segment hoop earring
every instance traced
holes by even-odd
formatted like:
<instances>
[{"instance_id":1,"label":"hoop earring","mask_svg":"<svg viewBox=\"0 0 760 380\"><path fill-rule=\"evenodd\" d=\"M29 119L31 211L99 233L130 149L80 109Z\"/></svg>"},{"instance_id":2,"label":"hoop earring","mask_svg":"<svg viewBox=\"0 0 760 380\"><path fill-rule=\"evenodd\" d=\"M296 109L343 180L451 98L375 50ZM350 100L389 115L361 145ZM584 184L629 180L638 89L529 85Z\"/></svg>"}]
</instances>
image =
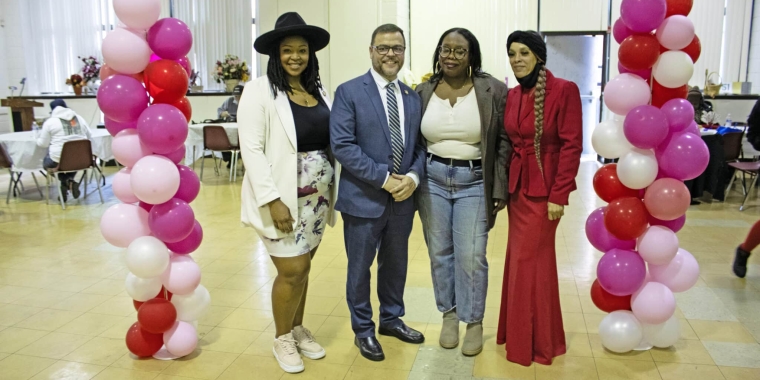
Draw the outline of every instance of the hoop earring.
<instances>
[{"instance_id":1,"label":"hoop earring","mask_svg":"<svg viewBox=\"0 0 760 380\"><path fill-rule=\"evenodd\" d=\"M469 66L468 69L468 76L471 77L472 77L472 66Z\"/></svg>"},{"instance_id":2,"label":"hoop earring","mask_svg":"<svg viewBox=\"0 0 760 380\"><path fill-rule=\"evenodd\" d=\"M440 70L440 61L437 61L436 64L435 69L435 73L436 73L440 72L441 68Z\"/></svg>"}]
</instances>

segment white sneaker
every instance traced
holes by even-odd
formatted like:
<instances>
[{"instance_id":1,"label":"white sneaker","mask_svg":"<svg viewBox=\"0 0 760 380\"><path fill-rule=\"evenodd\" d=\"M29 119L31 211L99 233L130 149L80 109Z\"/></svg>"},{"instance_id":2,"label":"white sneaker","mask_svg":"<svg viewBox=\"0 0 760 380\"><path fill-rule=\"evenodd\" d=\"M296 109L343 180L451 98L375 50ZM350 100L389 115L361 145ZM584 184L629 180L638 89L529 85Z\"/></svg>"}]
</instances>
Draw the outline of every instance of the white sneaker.
<instances>
[{"instance_id":1,"label":"white sneaker","mask_svg":"<svg viewBox=\"0 0 760 380\"><path fill-rule=\"evenodd\" d=\"M297 342L298 348L302 355L310 359L316 360L325 357L326 353L323 347L316 342L311 332L306 328L302 326L295 326L292 332L293 337Z\"/></svg>"},{"instance_id":2,"label":"white sneaker","mask_svg":"<svg viewBox=\"0 0 760 380\"><path fill-rule=\"evenodd\" d=\"M304 371L303 361L298 353L296 340L293 339L293 333L289 333L279 337L274 340L273 353L280 366L285 372L292 373L298 373Z\"/></svg>"}]
</instances>

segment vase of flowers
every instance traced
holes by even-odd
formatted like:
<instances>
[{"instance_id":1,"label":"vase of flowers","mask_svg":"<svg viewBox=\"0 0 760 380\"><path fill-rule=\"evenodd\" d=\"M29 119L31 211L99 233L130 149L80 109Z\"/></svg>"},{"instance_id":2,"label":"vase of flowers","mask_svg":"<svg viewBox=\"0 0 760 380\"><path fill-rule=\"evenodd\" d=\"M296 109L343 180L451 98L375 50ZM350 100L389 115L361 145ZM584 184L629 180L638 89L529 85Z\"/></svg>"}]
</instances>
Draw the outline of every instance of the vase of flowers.
<instances>
[{"instance_id":1,"label":"vase of flowers","mask_svg":"<svg viewBox=\"0 0 760 380\"><path fill-rule=\"evenodd\" d=\"M217 83L225 83L227 93L228 92L232 92L235 86L242 82L246 82L249 78L250 72L245 60L240 60L236 55L226 55L223 62L221 61L217 61L214 75L212 76Z\"/></svg>"},{"instance_id":2,"label":"vase of flowers","mask_svg":"<svg viewBox=\"0 0 760 380\"><path fill-rule=\"evenodd\" d=\"M85 84L83 77L78 74L73 74L66 80L66 84L72 86L74 91L75 95L80 96L82 95L82 89Z\"/></svg>"},{"instance_id":3,"label":"vase of flowers","mask_svg":"<svg viewBox=\"0 0 760 380\"><path fill-rule=\"evenodd\" d=\"M92 56L88 57L77 57L84 63L82 70L82 75L86 89L90 92L95 93L100 85L95 82L99 81L99 76L101 64L95 57Z\"/></svg>"}]
</instances>

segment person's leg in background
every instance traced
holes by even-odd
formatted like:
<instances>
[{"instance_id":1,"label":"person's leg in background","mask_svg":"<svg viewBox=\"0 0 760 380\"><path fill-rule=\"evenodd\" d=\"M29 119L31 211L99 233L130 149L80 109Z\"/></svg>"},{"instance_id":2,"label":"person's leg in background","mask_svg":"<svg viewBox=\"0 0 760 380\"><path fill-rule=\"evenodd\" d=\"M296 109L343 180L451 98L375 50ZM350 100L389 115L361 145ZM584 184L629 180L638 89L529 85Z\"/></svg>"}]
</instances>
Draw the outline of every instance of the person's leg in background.
<instances>
[{"instance_id":1,"label":"person's leg in background","mask_svg":"<svg viewBox=\"0 0 760 380\"><path fill-rule=\"evenodd\" d=\"M62 197L64 204L67 200L69 187L67 174L63 173L59 173L58 177L60 184ZM52 160L48 154L43 160L43 169L54 169L58 167L58 163Z\"/></svg>"},{"instance_id":2,"label":"person's leg in background","mask_svg":"<svg viewBox=\"0 0 760 380\"><path fill-rule=\"evenodd\" d=\"M757 221L751 228L744 242L736 248L735 259L733 265L733 270L736 275L741 278L745 278L747 267L747 260L751 253L760 243L760 221Z\"/></svg>"},{"instance_id":3,"label":"person's leg in background","mask_svg":"<svg viewBox=\"0 0 760 380\"><path fill-rule=\"evenodd\" d=\"M228 151L223 151L225 152L221 152L222 156L222 160L227 163L227 168L230 169L231 165L231 161L232 153Z\"/></svg>"}]
</instances>

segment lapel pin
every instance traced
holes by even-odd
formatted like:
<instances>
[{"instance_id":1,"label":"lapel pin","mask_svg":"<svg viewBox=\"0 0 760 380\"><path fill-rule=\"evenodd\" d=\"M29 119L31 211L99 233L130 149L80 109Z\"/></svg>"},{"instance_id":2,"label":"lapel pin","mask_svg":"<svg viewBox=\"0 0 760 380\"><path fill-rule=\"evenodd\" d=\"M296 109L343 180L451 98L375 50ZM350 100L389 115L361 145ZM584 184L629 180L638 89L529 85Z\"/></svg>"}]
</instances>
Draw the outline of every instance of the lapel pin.
<instances>
[{"instance_id":1,"label":"lapel pin","mask_svg":"<svg viewBox=\"0 0 760 380\"><path fill-rule=\"evenodd\" d=\"M408 90L404 90L405 95L408 95Z\"/></svg>"}]
</instances>

